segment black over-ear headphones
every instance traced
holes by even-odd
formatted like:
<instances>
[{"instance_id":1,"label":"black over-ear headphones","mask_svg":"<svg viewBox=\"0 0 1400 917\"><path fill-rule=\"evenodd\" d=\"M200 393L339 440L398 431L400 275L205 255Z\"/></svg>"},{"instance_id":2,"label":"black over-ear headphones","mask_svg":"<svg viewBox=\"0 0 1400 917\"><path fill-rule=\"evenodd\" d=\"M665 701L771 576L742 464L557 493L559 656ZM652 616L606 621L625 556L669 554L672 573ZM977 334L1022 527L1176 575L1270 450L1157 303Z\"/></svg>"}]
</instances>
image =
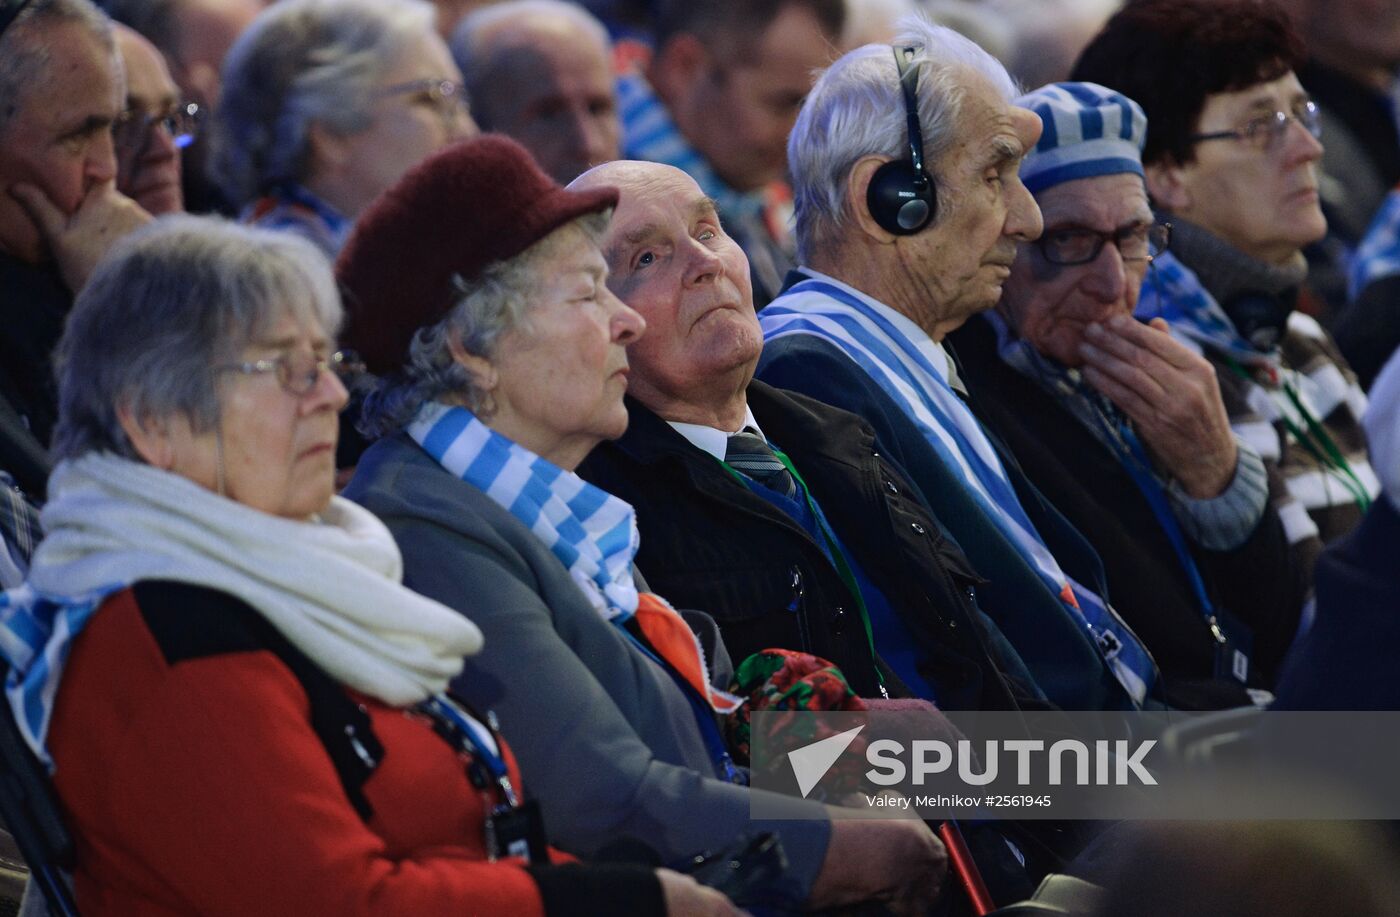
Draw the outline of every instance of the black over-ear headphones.
<instances>
[{"instance_id":1,"label":"black over-ear headphones","mask_svg":"<svg viewBox=\"0 0 1400 917\"><path fill-rule=\"evenodd\" d=\"M909 65L918 50L913 47L895 47L894 52L907 118L907 129L910 152L910 158L892 160L881 165L873 175L867 189L867 208L880 227L897 235L907 235L919 232L933 220L937 211L937 192L934 182L924 168L922 135L917 100L918 68Z\"/></svg>"}]
</instances>

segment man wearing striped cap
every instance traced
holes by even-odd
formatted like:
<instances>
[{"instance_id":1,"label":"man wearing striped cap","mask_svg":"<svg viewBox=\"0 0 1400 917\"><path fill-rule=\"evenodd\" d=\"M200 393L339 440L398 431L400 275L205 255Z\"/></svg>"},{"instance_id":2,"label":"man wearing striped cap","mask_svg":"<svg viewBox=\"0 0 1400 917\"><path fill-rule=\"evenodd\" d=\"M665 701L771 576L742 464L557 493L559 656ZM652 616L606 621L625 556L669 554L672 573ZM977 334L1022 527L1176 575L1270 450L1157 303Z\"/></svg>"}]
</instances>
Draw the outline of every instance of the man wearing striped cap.
<instances>
[{"instance_id":1,"label":"man wearing striped cap","mask_svg":"<svg viewBox=\"0 0 1400 917\"><path fill-rule=\"evenodd\" d=\"M1195 708L1248 704L1248 688L1266 689L1296 627L1305 586L1270 498L1264 463L1232 430L1210 362L1172 338L1162 318L1145 325L1132 318L1144 274L1169 241L1169 227L1155 221L1147 199L1140 156L1148 123L1138 103L1094 83L1059 83L1026 94L1015 103L1037 114L1045 129L1020 166L1020 179L1035 197L1046 227L1038 240L1021 246L996 309L971 320L951 336L969 385L979 392L978 417L1009 446L1030 479L1100 551L1116 609L1151 651L1162 672L1165 697L1173 706Z\"/></svg>"},{"instance_id":2,"label":"man wearing striped cap","mask_svg":"<svg viewBox=\"0 0 1400 917\"><path fill-rule=\"evenodd\" d=\"M1098 709L1148 704L1156 700L1156 666L1134 633L1112 610L1100 560L1091 545L1029 482L974 415L975 389L969 394L943 341L950 332L998 301L1020 244L1040 236L1041 213L1018 177L1019 162L1041 137L1041 119L1013 104L1014 86L1002 65L975 44L952 31L915 18L901 21L894 47L869 45L846 54L819 77L788 140L801 270L784 293L759 315L766 343L758 374L765 383L802 392L859 415L873 425L883 451L904 467L987 583L977 586L979 603L1001 628L1051 699L1066 709Z\"/></svg>"}]
</instances>

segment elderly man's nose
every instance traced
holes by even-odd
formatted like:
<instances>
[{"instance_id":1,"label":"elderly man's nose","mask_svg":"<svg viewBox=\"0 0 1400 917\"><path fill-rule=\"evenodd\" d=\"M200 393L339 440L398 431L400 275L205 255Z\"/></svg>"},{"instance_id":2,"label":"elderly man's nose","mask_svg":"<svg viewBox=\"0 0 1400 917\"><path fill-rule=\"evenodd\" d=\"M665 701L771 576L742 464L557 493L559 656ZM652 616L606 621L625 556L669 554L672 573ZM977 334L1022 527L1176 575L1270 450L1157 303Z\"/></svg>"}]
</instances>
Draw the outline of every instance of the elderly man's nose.
<instances>
[{"instance_id":1,"label":"elderly man's nose","mask_svg":"<svg viewBox=\"0 0 1400 917\"><path fill-rule=\"evenodd\" d=\"M163 124L158 123L152 125L144 140L143 148L138 152L144 156L159 155L161 159L172 158L178 154L174 133Z\"/></svg>"},{"instance_id":2,"label":"elderly man's nose","mask_svg":"<svg viewBox=\"0 0 1400 917\"><path fill-rule=\"evenodd\" d=\"M1010 177L1007 184L1009 198L1006 222L1004 226L1004 234L1022 242L1033 241L1041 235L1043 228L1042 214L1034 198L1017 177Z\"/></svg>"},{"instance_id":3,"label":"elderly man's nose","mask_svg":"<svg viewBox=\"0 0 1400 917\"><path fill-rule=\"evenodd\" d=\"M1080 288L1101 302L1115 302L1123 297L1127 288L1127 271L1119 249L1113 243L1106 243L1096 258L1084 267L1086 273Z\"/></svg>"},{"instance_id":4,"label":"elderly man's nose","mask_svg":"<svg viewBox=\"0 0 1400 917\"><path fill-rule=\"evenodd\" d=\"M88 146L84 167L85 176L96 184L114 179L117 174L117 159L113 138L110 132L101 132Z\"/></svg>"},{"instance_id":5,"label":"elderly man's nose","mask_svg":"<svg viewBox=\"0 0 1400 917\"><path fill-rule=\"evenodd\" d=\"M723 275L724 271L723 261L716 252L704 243L698 240L691 239L688 248L687 282L691 284L713 281Z\"/></svg>"}]
</instances>

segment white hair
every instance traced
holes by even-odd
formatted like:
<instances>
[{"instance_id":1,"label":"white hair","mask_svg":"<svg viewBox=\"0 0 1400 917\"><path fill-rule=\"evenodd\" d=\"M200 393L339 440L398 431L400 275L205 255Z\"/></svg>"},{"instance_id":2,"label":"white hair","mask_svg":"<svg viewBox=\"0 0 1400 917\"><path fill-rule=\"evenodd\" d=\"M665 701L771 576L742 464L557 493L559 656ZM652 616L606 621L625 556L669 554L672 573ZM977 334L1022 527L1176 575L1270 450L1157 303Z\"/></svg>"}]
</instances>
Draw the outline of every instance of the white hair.
<instances>
[{"instance_id":1,"label":"white hair","mask_svg":"<svg viewBox=\"0 0 1400 917\"><path fill-rule=\"evenodd\" d=\"M222 97L214 115L210 173L235 203L244 204L282 183L302 183L307 177L310 126L316 122L341 135L355 134L371 125L374 89L413 37L434 34L436 8L422 0L280 0L261 13L235 43L224 62Z\"/></svg>"},{"instance_id":2,"label":"white hair","mask_svg":"<svg viewBox=\"0 0 1400 917\"><path fill-rule=\"evenodd\" d=\"M873 155L900 159L908 157L907 119L892 46L868 44L841 57L819 76L799 115L789 139L788 154L794 193L794 213L799 260L807 262L817 242L833 238L847 219L846 184L854 164L864 156ZM959 115L969 79L984 79L998 95L1010 102L1018 90L1004 67L981 47L956 32L917 15L899 21L894 46L918 48L911 65L919 71L917 94L925 167L937 183L943 158L957 139Z\"/></svg>"},{"instance_id":3,"label":"white hair","mask_svg":"<svg viewBox=\"0 0 1400 917\"><path fill-rule=\"evenodd\" d=\"M342 320L342 307L330 263L313 244L293 234L240 225L217 218L179 214L166 216L120 239L95 270L75 302L54 356L59 410L52 451L55 459L74 458L89 452L104 451L140 460L118 417L123 406L141 419L187 418L197 433L213 429L219 415L219 391L212 367L239 357L246 347L288 315L334 339Z\"/></svg>"}]
</instances>

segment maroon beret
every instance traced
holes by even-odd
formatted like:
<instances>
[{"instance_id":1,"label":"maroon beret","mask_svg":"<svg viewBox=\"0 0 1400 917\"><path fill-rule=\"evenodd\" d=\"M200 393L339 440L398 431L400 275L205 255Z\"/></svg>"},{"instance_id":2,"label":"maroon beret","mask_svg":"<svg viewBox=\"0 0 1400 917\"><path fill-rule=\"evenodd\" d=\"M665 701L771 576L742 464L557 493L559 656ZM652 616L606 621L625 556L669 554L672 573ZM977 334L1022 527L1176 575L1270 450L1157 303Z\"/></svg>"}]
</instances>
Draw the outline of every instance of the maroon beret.
<instances>
[{"instance_id":1,"label":"maroon beret","mask_svg":"<svg viewBox=\"0 0 1400 917\"><path fill-rule=\"evenodd\" d=\"M382 375L403 367L414 332L441 320L454 304L455 278L469 286L488 266L513 257L577 217L616 207L618 189L605 187L578 192L566 190L544 173L524 147L500 135L485 135L438 152L409 171L361 214L335 266L344 299L347 321L342 343L359 352L371 372Z\"/></svg>"}]
</instances>

